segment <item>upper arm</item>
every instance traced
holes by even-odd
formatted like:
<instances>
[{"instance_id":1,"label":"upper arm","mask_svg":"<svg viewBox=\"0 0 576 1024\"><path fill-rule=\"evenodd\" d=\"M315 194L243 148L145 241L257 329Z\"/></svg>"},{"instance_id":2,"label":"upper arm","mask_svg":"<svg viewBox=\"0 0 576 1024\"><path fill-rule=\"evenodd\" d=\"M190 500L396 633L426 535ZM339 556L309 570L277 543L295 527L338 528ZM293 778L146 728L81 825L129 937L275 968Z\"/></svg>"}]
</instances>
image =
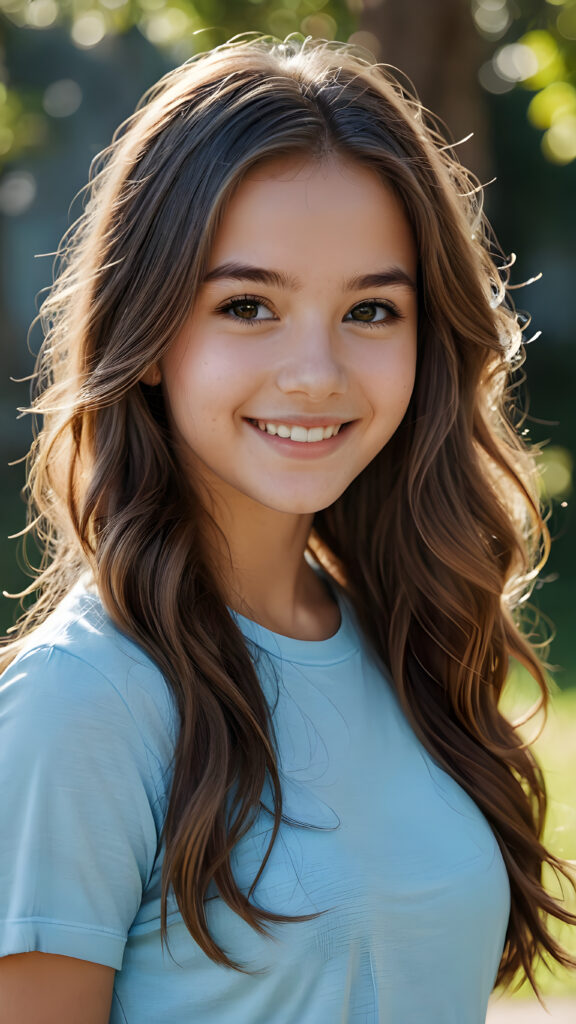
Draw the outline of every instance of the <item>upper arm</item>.
<instances>
[{"instance_id":1,"label":"upper arm","mask_svg":"<svg viewBox=\"0 0 576 1024\"><path fill-rule=\"evenodd\" d=\"M66 956L36 952L28 952L0 958L0 1020L16 1024L108 1024L111 1007L115 970L107 966Z\"/></svg>"}]
</instances>

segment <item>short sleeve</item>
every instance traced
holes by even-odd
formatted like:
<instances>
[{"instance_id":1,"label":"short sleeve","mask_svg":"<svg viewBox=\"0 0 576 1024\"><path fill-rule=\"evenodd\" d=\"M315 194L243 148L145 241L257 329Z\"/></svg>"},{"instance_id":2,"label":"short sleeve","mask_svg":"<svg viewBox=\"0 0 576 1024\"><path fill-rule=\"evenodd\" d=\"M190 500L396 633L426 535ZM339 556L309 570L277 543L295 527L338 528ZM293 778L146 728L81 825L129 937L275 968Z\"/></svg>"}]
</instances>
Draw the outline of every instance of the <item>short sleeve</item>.
<instances>
[{"instance_id":1,"label":"short sleeve","mask_svg":"<svg viewBox=\"0 0 576 1024\"><path fill-rule=\"evenodd\" d=\"M121 969L126 936L141 904L143 890L151 875L158 848L158 828L153 810L156 794L148 750L131 709L110 680L80 658L55 646L36 649L14 662L0 680L0 956L35 950L85 959Z\"/></svg>"}]
</instances>

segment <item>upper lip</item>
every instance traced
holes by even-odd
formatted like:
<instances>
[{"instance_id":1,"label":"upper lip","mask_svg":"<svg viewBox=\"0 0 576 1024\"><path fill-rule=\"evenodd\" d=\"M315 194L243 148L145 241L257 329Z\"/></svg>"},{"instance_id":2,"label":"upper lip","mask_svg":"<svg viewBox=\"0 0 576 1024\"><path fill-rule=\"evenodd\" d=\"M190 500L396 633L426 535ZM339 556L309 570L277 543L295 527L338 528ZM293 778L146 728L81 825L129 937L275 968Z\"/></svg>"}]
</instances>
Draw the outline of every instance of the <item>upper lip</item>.
<instances>
[{"instance_id":1,"label":"upper lip","mask_svg":"<svg viewBox=\"0 0 576 1024\"><path fill-rule=\"evenodd\" d=\"M246 417L256 422L259 421L279 425L284 425L299 426L310 429L321 426L333 426L342 425L351 421L352 417L345 418L341 417L324 415L308 416L296 414L286 414L282 416L266 416L262 415L251 417Z\"/></svg>"}]
</instances>

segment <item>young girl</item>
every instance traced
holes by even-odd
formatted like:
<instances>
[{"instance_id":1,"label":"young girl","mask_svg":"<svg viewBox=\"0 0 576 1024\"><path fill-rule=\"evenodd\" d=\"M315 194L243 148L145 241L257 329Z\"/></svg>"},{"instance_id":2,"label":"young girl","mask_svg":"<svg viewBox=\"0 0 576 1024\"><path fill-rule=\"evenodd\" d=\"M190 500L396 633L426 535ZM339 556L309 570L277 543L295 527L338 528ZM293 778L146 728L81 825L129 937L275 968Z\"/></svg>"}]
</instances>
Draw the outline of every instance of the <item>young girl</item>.
<instances>
[{"instance_id":1,"label":"young girl","mask_svg":"<svg viewBox=\"0 0 576 1024\"><path fill-rule=\"evenodd\" d=\"M58 277L42 311L46 334L35 410L45 418L31 456L30 493L45 556L37 603L6 653L0 705L2 796L0 998L11 1024L338 1024L481 1024L493 984L532 973L539 953L572 964L549 931L549 918L576 920L541 884L545 863L566 879L570 870L542 846L544 782L532 755L497 707L512 655L527 667L546 694L543 672L513 615L533 578L544 530L536 502L533 465L509 409L509 380L521 357L521 331L505 293L506 267L494 252L473 185L417 104L387 73L338 45L254 42L226 45L167 74L120 130L93 178L85 211L65 242Z\"/></svg>"}]
</instances>

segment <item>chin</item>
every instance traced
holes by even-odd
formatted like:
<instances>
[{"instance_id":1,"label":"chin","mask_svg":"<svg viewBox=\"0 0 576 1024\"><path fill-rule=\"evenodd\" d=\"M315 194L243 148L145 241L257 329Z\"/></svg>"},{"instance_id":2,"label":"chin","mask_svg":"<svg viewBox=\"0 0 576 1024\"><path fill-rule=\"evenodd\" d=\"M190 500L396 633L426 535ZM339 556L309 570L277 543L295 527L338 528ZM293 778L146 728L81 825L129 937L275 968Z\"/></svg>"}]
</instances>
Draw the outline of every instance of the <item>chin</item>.
<instances>
[{"instance_id":1,"label":"chin","mask_svg":"<svg viewBox=\"0 0 576 1024\"><path fill-rule=\"evenodd\" d=\"M286 514L299 515L312 515L325 509L334 503L339 495L335 495L327 498L319 498L315 500L309 496L303 497L298 500L293 497L288 497L284 500L279 500L277 495L273 501L263 503L269 509Z\"/></svg>"}]
</instances>

